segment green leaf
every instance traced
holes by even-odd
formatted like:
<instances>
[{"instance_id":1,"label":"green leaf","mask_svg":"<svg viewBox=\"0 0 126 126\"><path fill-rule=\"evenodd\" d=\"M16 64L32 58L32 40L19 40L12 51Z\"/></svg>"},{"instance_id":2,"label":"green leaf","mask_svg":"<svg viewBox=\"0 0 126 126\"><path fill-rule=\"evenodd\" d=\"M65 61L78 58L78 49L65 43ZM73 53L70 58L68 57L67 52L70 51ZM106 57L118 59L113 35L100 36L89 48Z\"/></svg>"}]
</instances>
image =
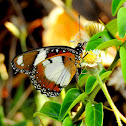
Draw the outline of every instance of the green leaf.
<instances>
[{"instance_id":1,"label":"green leaf","mask_svg":"<svg viewBox=\"0 0 126 126\"><path fill-rule=\"evenodd\" d=\"M92 93L91 92L95 87L93 89L93 86L96 80L95 76L91 76L91 74L87 80L85 87L85 92L88 94Z\"/></svg>"},{"instance_id":2,"label":"green leaf","mask_svg":"<svg viewBox=\"0 0 126 126\"><path fill-rule=\"evenodd\" d=\"M98 82L94 76L90 76L87 81L87 82L85 86L85 92L88 94L90 94L93 90L98 84ZM112 72L113 71L109 71L105 72L104 68L103 70L100 74L100 76L102 80L109 77Z\"/></svg>"},{"instance_id":3,"label":"green leaf","mask_svg":"<svg viewBox=\"0 0 126 126\"><path fill-rule=\"evenodd\" d=\"M98 48L96 47L103 43L112 39L113 39L111 35L106 31L108 30L104 30L104 31L98 33L93 36L87 44L86 49L87 50L89 51L91 49L92 50L96 48Z\"/></svg>"},{"instance_id":4,"label":"green leaf","mask_svg":"<svg viewBox=\"0 0 126 126\"><path fill-rule=\"evenodd\" d=\"M85 83L86 83L87 80L89 76L89 74L85 74L88 72L86 70L82 70L81 74L79 75L79 79L78 84L80 87Z\"/></svg>"},{"instance_id":5,"label":"green leaf","mask_svg":"<svg viewBox=\"0 0 126 126\"><path fill-rule=\"evenodd\" d=\"M102 103L100 103L93 105L89 102L88 103L86 106L85 111L85 118L86 116L85 120L86 126L102 126L103 124L103 107Z\"/></svg>"},{"instance_id":6,"label":"green leaf","mask_svg":"<svg viewBox=\"0 0 126 126\"><path fill-rule=\"evenodd\" d=\"M73 125L72 121L70 117L66 117L63 122L62 126L74 126L74 123Z\"/></svg>"},{"instance_id":7,"label":"green leaf","mask_svg":"<svg viewBox=\"0 0 126 126\"><path fill-rule=\"evenodd\" d=\"M80 87L85 83L86 83L87 80L89 76L89 74L80 74L82 75L78 82L78 84Z\"/></svg>"},{"instance_id":8,"label":"green leaf","mask_svg":"<svg viewBox=\"0 0 126 126\"><path fill-rule=\"evenodd\" d=\"M86 93L83 93L81 94L80 90L76 88L73 88L71 89L67 92L62 104L61 107L59 118L60 121L62 121L66 115L76 104L82 100L84 100L86 97L87 96Z\"/></svg>"},{"instance_id":9,"label":"green leaf","mask_svg":"<svg viewBox=\"0 0 126 126\"><path fill-rule=\"evenodd\" d=\"M117 38L115 36L118 31L117 26L117 19L114 19L108 23L105 27L106 30L115 38Z\"/></svg>"},{"instance_id":10,"label":"green leaf","mask_svg":"<svg viewBox=\"0 0 126 126\"><path fill-rule=\"evenodd\" d=\"M33 117L34 115L34 117L37 116L45 115L56 120L58 120L60 111L61 105L57 103L49 101L46 101L48 102L44 102L46 103L44 104L39 112L34 113Z\"/></svg>"},{"instance_id":11,"label":"green leaf","mask_svg":"<svg viewBox=\"0 0 126 126\"><path fill-rule=\"evenodd\" d=\"M118 12L117 17L117 23L119 35L120 38L123 38L125 36L126 30L126 8L122 7L121 7Z\"/></svg>"},{"instance_id":12,"label":"green leaf","mask_svg":"<svg viewBox=\"0 0 126 126\"><path fill-rule=\"evenodd\" d=\"M121 66L123 77L125 81L126 84L126 42L124 45L120 47L120 56L121 62Z\"/></svg>"},{"instance_id":13,"label":"green leaf","mask_svg":"<svg viewBox=\"0 0 126 126\"><path fill-rule=\"evenodd\" d=\"M112 39L112 40L107 41L103 43L96 47L96 49L102 50L112 46L118 47L118 46L122 45L122 41L116 39Z\"/></svg>"},{"instance_id":14,"label":"green leaf","mask_svg":"<svg viewBox=\"0 0 126 126\"><path fill-rule=\"evenodd\" d=\"M126 0L113 0L112 3L112 15L115 16L118 10L123 4Z\"/></svg>"},{"instance_id":15,"label":"green leaf","mask_svg":"<svg viewBox=\"0 0 126 126\"><path fill-rule=\"evenodd\" d=\"M3 122L4 116L3 107L1 105L0 107L0 126L5 126L4 121Z\"/></svg>"},{"instance_id":16,"label":"green leaf","mask_svg":"<svg viewBox=\"0 0 126 126\"><path fill-rule=\"evenodd\" d=\"M82 70L81 74L79 76L79 80L84 76L86 75L87 71L86 70Z\"/></svg>"},{"instance_id":17,"label":"green leaf","mask_svg":"<svg viewBox=\"0 0 126 126\"><path fill-rule=\"evenodd\" d=\"M88 95L95 87L92 89L93 86L96 80L95 76L92 76L90 75L87 80L85 87L85 91ZM104 73L105 72L107 71L105 69L101 69L103 70L98 74L100 75Z\"/></svg>"}]
</instances>

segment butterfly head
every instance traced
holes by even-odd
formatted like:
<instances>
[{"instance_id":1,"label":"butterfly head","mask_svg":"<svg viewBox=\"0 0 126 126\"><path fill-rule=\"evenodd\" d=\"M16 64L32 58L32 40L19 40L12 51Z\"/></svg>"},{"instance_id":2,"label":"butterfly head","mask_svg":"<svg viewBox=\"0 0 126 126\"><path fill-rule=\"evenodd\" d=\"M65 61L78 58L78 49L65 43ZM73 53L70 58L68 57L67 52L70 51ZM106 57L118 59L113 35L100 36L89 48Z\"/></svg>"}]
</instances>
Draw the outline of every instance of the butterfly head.
<instances>
[{"instance_id":1,"label":"butterfly head","mask_svg":"<svg viewBox=\"0 0 126 126\"><path fill-rule=\"evenodd\" d=\"M78 44L75 48L75 52L76 50L79 54L82 53L83 50L85 50L85 47L87 42L82 42L84 43L78 43Z\"/></svg>"}]
</instances>

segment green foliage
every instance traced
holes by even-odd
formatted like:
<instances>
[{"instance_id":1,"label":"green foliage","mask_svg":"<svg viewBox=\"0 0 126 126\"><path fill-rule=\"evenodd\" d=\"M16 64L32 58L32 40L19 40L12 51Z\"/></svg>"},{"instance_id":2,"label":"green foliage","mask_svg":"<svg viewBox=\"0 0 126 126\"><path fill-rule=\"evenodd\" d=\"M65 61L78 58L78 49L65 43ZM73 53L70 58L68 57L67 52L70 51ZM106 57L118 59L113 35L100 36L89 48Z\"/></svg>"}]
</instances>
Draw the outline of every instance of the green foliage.
<instances>
[{"instance_id":1,"label":"green foliage","mask_svg":"<svg viewBox=\"0 0 126 126\"><path fill-rule=\"evenodd\" d=\"M85 97L88 96L84 93L81 93L79 89L75 88L73 88L69 90L66 95L64 100L63 101L62 105L59 104L54 102L48 101L44 103L46 104L44 104L39 112L34 113L34 116L38 116L45 115L58 121L62 122L66 116L68 116L69 111L78 103L82 100L81 99L87 98Z\"/></svg>"},{"instance_id":2,"label":"green foliage","mask_svg":"<svg viewBox=\"0 0 126 126\"><path fill-rule=\"evenodd\" d=\"M78 103L83 99L83 100L86 99L87 95L84 93L80 93L78 92L79 90L75 88L71 89L70 89L67 94L67 95L64 100L61 107L60 113L59 120L62 120L69 111ZM71 98L73 99L70 99Z\"/></svg>"},{"instance_id":3,"label":"green foliage","mask_svg":"<svg viewBox=\"0 0 126 126\"><path fill-rule=\"evenodd\" d=\"M120 47L120 51L121 65L123 77L125 81L126 84L126 43L125 43Z\"/></svg>"},{"instance_id":4,"label":"green foliage","mask_svg":"<svg viewBox=\"0 0 126 126\"><path fill-rule=\"evenodd\" d=\"M63 122L62 126L74 126L74 125L70 117L66 117Z\"/></svg>"},{"instance_id":5,"label":"green foliage","mask_svg":"<svg viewBox=\"0 0 126 126\"><path fill-rule=\"evenodd\" d=\"M86 120L85 118L86 126L102 126L103 122L103 107L102 103L100 103L93 105L89 102L86 106L85 111Z\"/></svg>"},{"instance_id":6,"label":"green foliage","mask_svg":"<svg viewBox=\"0 0 126 126\"><path fill-rule=\"evenodd\" d=\"M117 27L117 19L114 19L108 23L105 27L110 34L111 34L114 39L115 37L115 36L118 30Z\"/></svg>"},{"instance_id":7,"label":"green foliage","mask_svg":"<svg viewBox=\"0 0 126 126\"><path fill-rule=\"evenodd\" d=\"M126 13L126 8L123 7L119 9L117 17L117 23L119 35L120 38L123 38L125 36L126 30L126 15L125 17Z\"/></svg>"},{"instance_id":8,"label":"green foliage","mask_svg":"<svg viewBox=\"0 0 126 126\"><path fill-rule=\"evenodd\" d=\"M107 41L103 43L96 47L96 49L102 50L112 46L118 47L118 46L122 45L122 41L116 39L112 39L112 40Z\"/></svg>"},{"instance_id":9,"label":"green foliage","mask_svg":"<svg viewBox=\"0 0 126 126\"><path fill-rule=\"evenodd\" d=\"M103 30L105 31L100 32L92 37L88 43L87 42L86 50L91 50L95 49L100 45L107 41L112 40L112 36L109 34L107 30Z\"/></svg>"},{"instance_id":10,"label":"green foliage","mask_svg":"<svg viewBox=\"0 0 126 126\"><path fill-rule=\"evenodd\" d=\"M84 75L79 79L78 84L80 87L83 86L84 83L86 83L89 76L88 74L82 74L80 75Z\"/></svg>"},{"instance_id":11,"label":"green foliage","mask_svg":"<svg viewBox=\"0 0 126 126\"><path fill-rule=\"evenodd\" d=\"M56 120L58 120L60 111L61 105L57 103L49 101L45 102L45 103L39 112L34 113L34 117L37 116L45 115Z\"/></svg>"},{"instance_id":12,"label":"green foliage","mask_svg":"<svg viewBox=\"0 0 126 126\"><path fill-rule=\"evenodd\" d=\"M115 16L118 10L123 4L126 0L113 0L112 3L112 15Z\"/></svg>"},{"instance_id":13,"label":"green foliage","mask_svg":"<svg viewBox=\"0 0 126 126\"><path fill-rule=\"evenodd\" d=\"M60 115L59 114L59 119L61 122L69 110L73 108L79 101L78 102L77 98L81 93L79 89L73 88L69 90L66 95L61 106Z\"/></svg>"},{"instance_id":14,"label":"green foliage","mask_svg":"<svg viewBox=\"0 0 126 126\"><path fill-rule=\"evenodd\" d=\"M90 76L88 79L85 86L85 91L88 94L91 93L98 84L98 82L94 76ZM103 81L105 78L108 78L112 72L112 71L107 71L105 73L104 68L103 71L101 71L100 76ZM102 72L103 72L103 73Z\"/></svg>"}]
</instances>

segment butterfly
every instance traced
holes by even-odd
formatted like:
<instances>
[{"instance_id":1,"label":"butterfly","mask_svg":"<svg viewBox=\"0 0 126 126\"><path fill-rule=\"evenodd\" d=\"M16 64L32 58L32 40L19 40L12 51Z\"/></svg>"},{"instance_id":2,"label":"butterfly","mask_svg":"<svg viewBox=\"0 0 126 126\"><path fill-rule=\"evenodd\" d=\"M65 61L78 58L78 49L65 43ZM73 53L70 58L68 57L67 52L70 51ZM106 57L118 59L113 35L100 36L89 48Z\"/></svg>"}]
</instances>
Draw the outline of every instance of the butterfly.
<instances>
[{"instance_id":1,"label":"butterfly","mask_svg":"<svg viewBox=\"0 0 126 126\"><path fill-rule=\"evenodd\" d=\"M36 49L22 53L23 54L19 55L12 60L11 64L13 69L17 72L28 74L31 80L31 81L36 89L37 90L38 90L43 94L44 94L48 97L54 97L59 95L62 89L68 85L75 74L77 70L80 66L82 59L85 46L85 43L78 43L78 45L74 48L72 48L68 46L49 46L38 49Z\"/></svg>"}]
</instances>

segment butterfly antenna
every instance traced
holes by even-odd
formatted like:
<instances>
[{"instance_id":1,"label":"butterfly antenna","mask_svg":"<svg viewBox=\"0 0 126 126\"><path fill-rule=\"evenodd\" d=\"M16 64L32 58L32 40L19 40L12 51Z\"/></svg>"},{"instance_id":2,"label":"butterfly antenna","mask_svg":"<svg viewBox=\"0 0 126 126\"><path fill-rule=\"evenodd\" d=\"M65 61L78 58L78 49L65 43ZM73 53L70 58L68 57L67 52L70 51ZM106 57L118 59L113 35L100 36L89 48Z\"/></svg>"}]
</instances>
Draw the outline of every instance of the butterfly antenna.
<instances>
[{"instance_id":1,"label":"butterfly antenna","mask_svg":"<svg viewBox=\"0 0 126 126\"><path fill-rule=\"evenodd\" d=\"M79 32L80 42L81 44L81 38L80 27L80 15L78 15L79 23Z\"/></svg>"},{"instance_id":2,"label":"butterfly antenna","mask_svg":"<svg viewBox=\"0 0 126 126\"><path fill-rule=\"evenodd\" d=\"M87 52L83 57L82 59L88 55L90 53Z\"/></svg>"}]
</instances>

